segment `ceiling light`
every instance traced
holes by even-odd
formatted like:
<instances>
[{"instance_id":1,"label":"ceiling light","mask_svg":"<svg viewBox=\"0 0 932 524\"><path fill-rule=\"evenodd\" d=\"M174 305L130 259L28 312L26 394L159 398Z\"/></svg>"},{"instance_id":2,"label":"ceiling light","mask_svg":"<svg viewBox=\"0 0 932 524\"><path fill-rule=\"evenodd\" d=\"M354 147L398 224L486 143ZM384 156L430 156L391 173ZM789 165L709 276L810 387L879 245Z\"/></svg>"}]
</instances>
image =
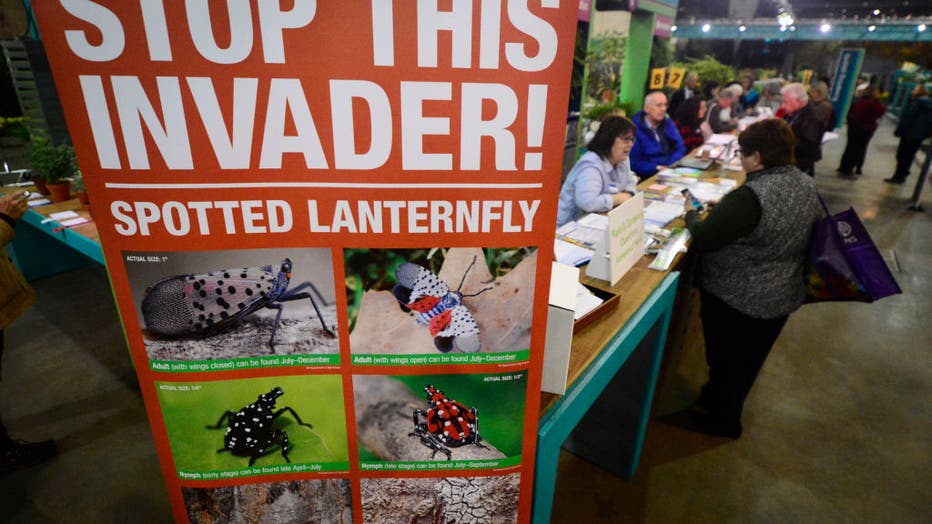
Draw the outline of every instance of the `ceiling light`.
<instances>
[{"instance_id":1,"label":"ceiling light","mask_svg":"<svg viewBox=\"0 0 932 524\"><path fill-rule=\"evenodd\" d=\"M710 24L707 23L703 25L701 29L705 33L709 32L711 28ZM923 28L924 30L924 25Z\"/></svg>"},{"instance_id":2,"label":"ceiling light","mask_svg":"<svg viewBox=\"0 0 932 524\"><path fill-rule=\"evenodd\" d=\"M871 32L875 31L876 29L876 25L871 25L868 27L868 31Z\"/></svg>"},{"instance_id":3,"label":"ceiling light","mask_svg":"<svg viewBox=\"0 0 932 524\"><path fill-rule=\"evenodd\" d=\"M880 14L880 10L879 9L875 9L874 11L873 9L873 15L878 16Z\"/></svg>"},{"instance_id":4,"label":"ceiling light","mask_svg":"<svg viewBox=\"0 0 932 524\"><path fill-rule=\"evenodd\" d=\"M920 32L924 32L926 29L926 24L920 24L917 28L918 31Z\"/></svg>"},{"instance_id":5,"label":"ceiling light","mask_svg":"<svg viewBox=\"0 0 932 524\"><path fill-rule=\"evenodd\" d=\"M740 25L738 29L740 33L741 32L745 32L747 28L745 25Z\"/></svg>"},{"instance_id":6,"label":"ceiling light","mask_svg":"<svg viewBox=\"0 0 932 524\"><path fill-rule=\"evenodd\" d=\"M823 23L820 27L820 31L823 33L826 33L830 31L831 29L831 25L827 23Z\"/></svg>"}]
</instances>

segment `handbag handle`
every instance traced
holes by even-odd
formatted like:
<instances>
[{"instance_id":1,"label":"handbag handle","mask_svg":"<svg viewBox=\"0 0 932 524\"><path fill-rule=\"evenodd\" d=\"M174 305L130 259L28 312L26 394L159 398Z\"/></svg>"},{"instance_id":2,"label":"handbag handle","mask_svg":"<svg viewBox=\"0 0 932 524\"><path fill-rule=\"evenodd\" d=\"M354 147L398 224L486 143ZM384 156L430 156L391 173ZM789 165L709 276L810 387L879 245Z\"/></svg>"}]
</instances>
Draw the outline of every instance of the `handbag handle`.
<instances>
[{"instance_id":1,"label":"handbag handle","mask_svg":"<svg viewBox=\"0 0 932 524\"><path fill-rule=\"evenodd\" d=\"M831 214L827 206L827 205L819 192L817 190L817 197L825 213L825 216L831 218Z\"/></svg>"}]
</instances>

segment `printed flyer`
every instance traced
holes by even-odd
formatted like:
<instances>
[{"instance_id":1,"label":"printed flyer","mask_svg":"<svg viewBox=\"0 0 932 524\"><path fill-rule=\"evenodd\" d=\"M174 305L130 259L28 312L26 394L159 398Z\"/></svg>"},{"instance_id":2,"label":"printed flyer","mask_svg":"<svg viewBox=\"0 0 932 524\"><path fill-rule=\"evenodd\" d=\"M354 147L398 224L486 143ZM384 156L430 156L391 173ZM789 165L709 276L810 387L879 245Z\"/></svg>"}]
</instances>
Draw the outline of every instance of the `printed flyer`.
<instances>
[{"instance_id":1,"label":"printed flyer","mask_svg":"<svg viewBox=\"0 0 932 524\"><path fill-rule=\"evenodd\" d=\"M33 4L86 186L177 522L529 522L548 292L576 22L577 4L560 0L172 1L52 0Z\"/></svg>"}]
</instances>

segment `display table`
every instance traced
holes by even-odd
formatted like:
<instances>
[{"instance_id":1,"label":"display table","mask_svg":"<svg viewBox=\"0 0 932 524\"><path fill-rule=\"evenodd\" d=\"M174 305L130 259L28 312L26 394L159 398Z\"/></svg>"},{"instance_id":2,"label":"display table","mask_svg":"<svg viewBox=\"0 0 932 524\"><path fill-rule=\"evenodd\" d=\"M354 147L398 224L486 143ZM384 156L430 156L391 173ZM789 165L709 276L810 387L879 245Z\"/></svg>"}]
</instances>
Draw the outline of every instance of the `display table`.
<instances>
[{"instance_id":1,"label":"display table","mask_svg":"<svg viewBox=\"0 0 932 524\"><path fill-rule=\"evenodd\" d=\"M77 199L72 199L63 202L33 207L29 209L17 223L16 236L12 244L11 253L26 278L32 280L86 266L95 263L105 265L97 229L89 210L83 207ZM70 227L62 227L57 221L47 220L51 214L63 211L73 211L90 222ZM36 191L34 187L0 187L0 193L5 194L24 190Z\"/></svg>"},{"instance_id":2,"label":"display table","mask_svg":"<svg viewBox=\"0 0 932 524\"><path fill-rule=\"evenodd\" d=\"M618 307L574 334L571 348L566 395L541 393L532 522L544 524L550 521L560 450L564 443L573 451L626 478L633 476L639 460L669 330L676 344L682 342L682 334L690 330L689 324L697 320L691 309L693 291L688 277L680 282L680 269L689 266L686 258L679 254L667 273L647 268L654 257L644 256L614 287L605 281L583 277L584 284L620 295ZM745 178L744 172L725 170L716 164L704 173L703 177L731 178L743 185ZM657 182L655 176L639 184L640 190ZM673 225L684 225L679 218Z\"/></svg>"},{"instance_id":3,"label":"display table","mask_svg":"<svg viewBox=\"0 0 932 524\"><path fill-rule=\"evenodd\" d=\"M630 451L621 459L627 462L628 477L633 474L639 458L675 297L679 273L673 272L665 273L647 269L650 259L644 257L615 286L607 287L604 282L591 279L583 280L588 285L608 290L622 297L616 309L574 335L571 352L569 372L569 386L564 396L542 393L535 471L534 501L532 523L549 523L561 446L576 426L636 350L644 353L636 369L624 370L647 378L631 400L636 407L628 413L618 413L630 430L624 449ZM621 441L624 436L614 435Z\"/></svg>"}]
</instances>

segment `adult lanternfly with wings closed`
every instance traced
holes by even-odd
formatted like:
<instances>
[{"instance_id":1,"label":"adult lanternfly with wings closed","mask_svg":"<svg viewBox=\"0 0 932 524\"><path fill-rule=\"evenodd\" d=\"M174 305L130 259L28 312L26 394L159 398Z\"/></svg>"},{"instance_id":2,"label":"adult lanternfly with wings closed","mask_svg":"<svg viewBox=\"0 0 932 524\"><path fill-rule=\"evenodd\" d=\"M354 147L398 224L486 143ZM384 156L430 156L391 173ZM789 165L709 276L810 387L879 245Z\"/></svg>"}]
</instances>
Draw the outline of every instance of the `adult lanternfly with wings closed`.
<instances>
[{"instance_id":1,"label":"adult lanternfly with wings closed","mask_svg":"<svg viewBox=\"0 0 932 524\"><path fill-rule=\"evenodd\" d=\"M428 326L436 348L444 354L455 348L463 352L474 353L480 351L479 327L468 308L463 303L462 298L476 296L490 289L486 288L472 294L464 294L460 291L467 274L476 262L475 256L464 274L457 290L453 291L431 271L418 265L408 262L401 264L395 273L398 284L393 289L393 294L405 311L414 311L416 315L416 323Z\"/></svg>"},{"instance_id":2,"label":"adult lanternfly with wings closed","mask_svg":"<svg viewBox=\"0 0 932 524\"><path fill-rule=\"evenodd\" d=\"M293 266L292 261L285 257L277 273L273 273L271 266L256 268L225 269L201 274L176 275L160 280L146 289L141 305L143 319L149 333L165 338L208 337L233 329L245 317L261 309L272 309L277 310L268 345L274 349L276 335L281 318L284 302L307 299L311 302L324 332L331 337L335 336L326 324L316 301L308 290L312 291L322 303L327 304L313 283L306 281L289 290Z\"/></svg>"}]
</instances>

